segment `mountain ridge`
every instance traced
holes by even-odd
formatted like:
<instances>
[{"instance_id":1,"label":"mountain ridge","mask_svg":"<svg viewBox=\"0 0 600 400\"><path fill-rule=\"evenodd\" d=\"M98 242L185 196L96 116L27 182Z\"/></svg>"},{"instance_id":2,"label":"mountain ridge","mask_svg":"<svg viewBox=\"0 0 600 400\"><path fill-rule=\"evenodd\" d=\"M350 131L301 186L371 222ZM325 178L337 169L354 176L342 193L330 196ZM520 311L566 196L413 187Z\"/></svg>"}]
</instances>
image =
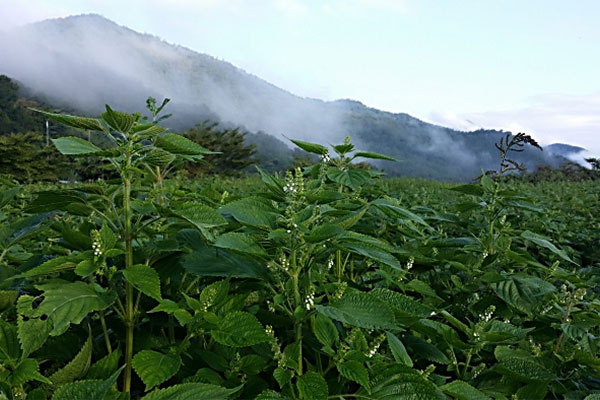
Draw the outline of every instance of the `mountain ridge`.
<instances>
[{"instance_id":1,"label":"mountain ridge","mask_svg":"<svg viewBox=\"0 0 600 400\"><path fill-rule=\"evenodd\" d=\"M172 44L152 34L136 32L97 14L85 14L32 23L0 34L0 51L11 56L0 59L0 72L15 78L40 96L45 96L53 103L88 114L98 114L105 103L132 112L142 109L147 96L173 98L170 110L175 116L167 122L173 130L182 130L208 119L230 126L240 126L251 132L265 132L281 140L287 137L327 144L339 142L348 134L361 149L389 154L406 162L377 164L391 174L451 180L465 180L477 175L481 170L494 168L498 162L493 144L507 132L491 130L463 132L422 121L405 113L392 113L369 107L357 100L341 99L330 101L300 97L230 63L176 44ZM516 158L531 168L538 164L558 165L564 158L528 149Z\"/></svg>"}]
</instances>

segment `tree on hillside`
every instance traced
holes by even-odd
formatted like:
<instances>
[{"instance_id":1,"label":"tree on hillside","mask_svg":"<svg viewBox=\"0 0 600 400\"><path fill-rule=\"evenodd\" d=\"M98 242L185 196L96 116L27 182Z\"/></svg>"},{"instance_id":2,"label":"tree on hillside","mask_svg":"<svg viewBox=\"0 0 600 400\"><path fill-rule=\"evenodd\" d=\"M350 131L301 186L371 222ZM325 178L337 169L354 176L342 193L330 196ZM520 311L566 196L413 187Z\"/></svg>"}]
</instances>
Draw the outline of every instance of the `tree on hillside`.
<instances>
[{"instance_id":1,"label":"tree on hillside","mask_svg":"<svg viewBox=\"0 0 600 400\"><path fill-rule=\"evenodd\" d=\"M192 174L209 173L235 176L240 175L243 170L255 162L252 156L256 153L255 145L246 145L245 140L245 134L238 129L240 128L219 130L217 124L206 121L186 131L183 135L187 138L212 151L218 152L220 154L208 155L203 158L208 163L191 163L186 166L186 170Z\"/></svg>"},{"instance_id":2,"label":"tree on hillside","mask_svg":"<svg viewBox=\"0 0 600 400\"><path fill-rule=\"evenodd\" d=\"M44 147L44 140L41 134L33 132L2 135L0 137L0 174L9 175L22 182L26 182L46 180L54 180L69 175L70 164L68 158L58 153L54 146Z\"/></svg>"},{"instance_id":3,"label":"tree on hillside","mask_svg":"<svg viewBox=\"0 0 600 400\"><path fill-rule=\"evenodd\" d=\"M35 113L27 108L37 106L35 102L25 100L19 96L19 86L8 77L4 75L0 75L0 135L11 133L16 133L35 132L42 133L45 125L45 119L42 115Z\"/></svg>"}]
</instances>

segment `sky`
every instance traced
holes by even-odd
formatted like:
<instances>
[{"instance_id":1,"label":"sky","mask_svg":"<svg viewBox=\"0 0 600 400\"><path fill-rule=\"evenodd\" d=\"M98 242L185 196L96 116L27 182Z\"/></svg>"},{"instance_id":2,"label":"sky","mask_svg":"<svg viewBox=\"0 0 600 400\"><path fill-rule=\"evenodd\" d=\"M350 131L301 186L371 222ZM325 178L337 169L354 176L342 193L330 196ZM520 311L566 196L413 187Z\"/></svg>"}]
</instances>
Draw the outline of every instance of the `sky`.
<instances>
[{"instance_id":1,"label":"sky","mask_svg":"<svg viewBox=\"0 0 600 400\"><path fill-rule=\"evenodd\" d=\"M351 97L369 106L392 112L405 112L429 122L464 130L495 128L531 134L543 143L563 142L582 146L600 156L600 0L559 1L553 0L158 0L0 0L0 30L44 19L86 13L97 13L137 31L155 35L167 41L229 62L299 96L332 100Z\"/></svg>"}]
</instances>

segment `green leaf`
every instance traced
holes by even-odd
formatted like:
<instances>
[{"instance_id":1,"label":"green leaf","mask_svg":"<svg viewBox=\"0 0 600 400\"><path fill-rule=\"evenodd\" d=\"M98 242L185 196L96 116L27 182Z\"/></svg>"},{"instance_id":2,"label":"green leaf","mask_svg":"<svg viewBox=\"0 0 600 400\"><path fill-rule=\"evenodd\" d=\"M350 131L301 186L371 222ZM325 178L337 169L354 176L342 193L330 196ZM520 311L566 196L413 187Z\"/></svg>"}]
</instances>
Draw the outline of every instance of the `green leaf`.
<instances>
[{"instance_id":1,"label":"green leaf","mask_svg":"<svg viewBox=\"0 0 600 400\"><path fill-rule=\"evenodd\" d=\"M344 242L339 244L345 249L351 252L361 255L370 259L381 263L397 270L405 270L396 257L376 246L372 244L363 242Z\"/></svg>"},{"instance_id":2,"label":"green leaf","mask_svg":"<svg viewBox=\"0 0 600 400\"><path fill-rule=\"evenodd\" d=\"M42 296L43 300L40 304L34 311L31 316L36 317L47 316L53 324L53 328L50 334L53 336L57 336L65 332L71 323L78 324L92 311L99 311L108 307L112 301L107 297L101 296L93 287L82 282L69 283L58 281L54 281L44 284L36 285L36 288L43 292Z\"/></svg>"},{"instance_id":3,"label":"green leaf","mask_svg":"<svg viewBox=\"0 0 600 400\"><path fill-rule=\"evenodd\" d=\"M32 235L33 235L43 228L47 218L54 214L50 213L44 213L16 220L17 221L11 223L9 226L5 226L0 229L0 244L3 244L5 249Z\"/></svg>"},{"instance_id":4,"label":"green leaf","mask_svg":"<svg viewBox=\"0 0 600 400\"><path fill-rule=\"evenodd\" d=\"M371 295L383 301L393 308L396 314L417 319L427 318L431 316L433 309L420 303L408 296L383 288L376 288L370 292Z\"/></svg>"},{"instance_id":5,"label":"green leaf","mask_svg":"<svg viewBox=\"0 0 600 400\"><path fill-rule=\"evenodd\" d=\"M450 361L446 355L434 345L421 338L416 337L414 336L408 335L403 337L405 343L411 350L411 354L427 360L446 365L450 363Z\"/></svg>"},{"instance_id":6,"label":"green leaf","mask_svg":"<svg viewBox=\"0 0 600 400\"><path fill-rule=\"evenodd\" d=\"M373 206L374 205L388 215L398 219L408 220L423 226L431 228L429 224L421 217L411 211L401 207L384 199L379 199L372 202Z\"/></svg>"},{"instance_id":7,"label":"green leaf","mask_svg":"<svg viewBox=\"0 0 600 400\"><path fill-rule=\"evenodd\" d=\"M254 400L290 400L290 398L272 390L265 390Z\"/></svg>"},{"instance_id":8,"label":"green leaf","mask_svg":"<svg viewBox=\"0 0 600 400\"><path fill-rule=\"evenodd\" d=\"M189 273L198 276L214 276L244 278L268 278L268 271L265 265L257 262L247 257L216 248L202 248L184 256L182 263L183 268Z\"/></svg>"},{"instance_id":9,"label":"green leaf","mask_svg":"<svg viewBox=\"0 0 600 400\"><path fill-rule=\"evenodd\" d=\"M335 167L331 167L327 169L327 176L330 180L339 184L350 188L356 190L363 185L371 180L371 176L368 171L357 169L345 170L341 170Z\"/></svg>"},{"instance_id":10,"label":"green leaf","mask_svg":"<svg viewBox=\"0 0 600 400\"><path fill-rule=\"evenodd\" d=\"M81 204L85 204L85 198L73 192L53 191L45 191L36 193L36 197L33 202L30 203L26 210L29 212L46 212L60 210L66 210L68 206L74 203ZM48 214L45 216L49 216L53 214Z\"/></svg>"},{"instance_id":11,"label":"green leaf","mask_svg":"<svg viewBox=\"0 0 600 400\"><path fill-rule=\"evenodd\" d=\"M290 382L293 376L293 374L290 370L282 368L276 368L273 373L273 375L278 384L281 389Z\"/></svg>"},{"instance_id":12,"label":"green leaf","mask_svg":"<svg viewBox=\"0 0 600 400\"><path fill-rule=\"evenodd\" d=\"M146 391L147 391L169 379L177 373L181 365L181 358L176 354L165 354L150 350L142 350L135 355L133 359L133 368L146 386Z\"/></svg>"},{"instance_id":13,"label":"green leaf","mask_svg":"<svg viewBox=\"0 0 600 400\"><path fill-rule=\"evenodd\" d=\"M215 247L226 249L242 253L261 256L266 254L265 250L250 236L246 234L238 232L229 232L219 236L214 244Z\"/></svg>"},{"instance_id":14,"label":"green leaf","mask_svg":"<svg viewBox=\"0 0 600 400\"><path fill-rule=\"evenodd\" d=\"M408 354L404 345L399 338L390 332L386 332L388 343L393 356L396 361L405 365L409 367L413 367L413 362Z\"/></svg>"},{"instance_id":15,"label":"green leaf","mask_svg":"<svg viewBox=\"0 0 600 400\"><path fill-rule=\"evenodd\" d=\"M35 351L42 347L42 346L46 341L52 328L50 321L48 319L44 320L36 318L25 318L21 315L19 315L17 321L17 334L21 347L23 353L22 357L25 358Z\"/></svg>"},{"instance_id":16,"label":"green leaf","mask_svg":"<svg viewBox=\"0 0 600 400\"><path fill-rule=\"evenodd\" d=\"M0 360L15 360L19 358L21 354L21 352L18 340L17 330L16 326L0 320Z\"/></svg>"},{"instance_id":17,"label":"green leaf","mask_svg":"<svg viewBox=\"0 0 600 400\"><path fill-rule=\"evenodd\" d=\"M89 259L86 259L77 264L74 271L77 275L84 278L92 275L100 266L100 265ZM69 265L70 264L66 264L65 266Z\"/></svg>"},{"instance_id":18,"label":"green leaf","mask_svg":"<svg viewBox=\"0 0 600 400\"><path fill-rule=\"evenodd\" d=\"M49 260L23 273L16 276L15 278L28 278L58 273L72 269L76 266L78 261L82 259L82 255L70 256L60 256Z\"/></svg>"},{"instance_id":19,"label":"green leaf","mask_svg":"<svg viewBox=\"0 0 600 400\"><path fill-rule=\"evenodd\" d=\"M51 119L56 121L64 125L80 129L89 130L100 131L104 130L98 119L75 116L64 114L58 114L47 112L33 108L32 110L43 114Z\"/></svg>"},{"instance_id":20,"label":"green leaf","mask_svg":"<svg viewBox=\"0 0 600 400\"><path fill-rule=\"evenodd\" d=\"M160 134L166 131L168 129L161 126L157 125L153 123L147 124L141 124L137 123L131 130L130 132L135 134L139 137L151 138Z\"/></svg>"},{"instance_id":21,"label":"green leaf","mask_svg":"<svg viewBox=\"0 0 600 400\"><path fill-rule=\"evenodd\" d=\"M92 351L92 337L90 335L82 348L79 352L67 365L50 376L50 380L54 385L59 386L72 382L85 376L91 363Z\"/></svg>"},{"instance_id":22,"label":"green leaf","mask_svg":"<svg viewBox=\"0 0 600 400\"><path fill-rule=\"evenodd\" d=\"M155 144L156 146L174 154L189 155L196 156L210 154L220 154L217 152L213 152L186 138L180 135L172 133L168 133L164 135L157 137Z\"/></svg>"},{"instance_id":23,"label":"green leaf","mask_svg":"<svg viewBox=\"0 0 600 400\"><path fill-rule=\"evenodd\" d=\"M539 235L529 231L524 231L521 235L521 237L549 250L563 259L576 265L578 265L574 261L570 259L564 251L559 249L547 239Z\"/></svg>"},{"instance_id":24,"label":"green leaf","mask_svg":"<svg viewBox=\"0 0 600 400\"><path fill-rule=\"evenodd\" d=\"M487 323L484 330L481 335L481 336L484 341L495 343L502 342L507 340L514 341L524 340L529 332L535 328L520 328L508 323L494 320Z\"/></svg>"},{"instance_id":25,"label":"green leaf","mask_svg":"<svg viewBox=\"0 0 600 400\"><path fill-rule=\"evenodd\" d=\"M104 219L101 229L99 231L101 243L101 248L103 252L112 249L116 244L118 240L117 236L115 234L112 230Z\"/></svg>"},{"instance_id":26,"label":"green leaf","mask_svg":"<svg viewBox=\"0 0 600 400\"><path fill-rule=\"evenodd\" d=\"M408 291L414 291L426 297L431 297L440 300L442 300L432 288L426 283L418 279L414 279L406 284Z\"/></svg>"},{"instance_id":27,"label":"green leaf","mask_svg":"<svg viewBox=\"0 0 600 400\"><path fill-rule=\"evenodd\" d=\"M157 272L150 266L139 264L122 270L124 276L128 282L138 290L150 297L158 301L162 301L160 282L160 278Z\"/></svg>"},{"instance_id":28,"label":"green leaf","mask_svg":"<svg viewBox=\"0 0 600 400\"><path fill-rule=\"evenodd\" d=\"M419 371L398 363L396 364L382 364L375 366L371 383L371 395L366 397L366 389L359 390L358 394L368 398L379 399L413 399L442 400L446 398L442 393L437 390L436 386L423 377Z\"/></svg>"},{"instance_id":29,"label":"green leaf","mask_svg":"<svg viewBox=\"0 0 600 400\"><path fill-rule=\"evenodd\" d=\"M491 287L498 296L508 304L518 310L528 314L532 313L533 306L530 291L525 287L512 279L509 279L492 284Z\"/></svg>"},{"instance_id":30,"label":"green leaf","mask_svg":"<svg viewBox=\"0 0 600 400\"><path fill-rule=\"evenodd\" d=\"M219 343L227 346L238 347L242 347L251 346L268 341L270 338L256 317L246 312L236 311L228 314L220 321L217 329L211 331L212 338Z\"/></svg>"},{"instance_id":31,"label":"green leaf","mask_svg":"<svg viewBox=\"0 0 600 400\"><path fill-rule=\"evenodd\" d=\"M440 389L445 392L453 396L454 398L462 400L491 400L491 398L487 396L477 389L465 382L458 380L442 386L441 385Z\"/></svg>"},{"instance_id":32,"label":"green leaf","mask_svg":"<svg viewBox=\"0 0 600 400\"><path fill-rule=\"evenodd\" d=\"M215 210L207 206L197 203L185 203L180 207L172 211L172 214L185 220L200 230L205 229L213 228L218 226L227 225L227 220Z\"/></svg>"},{"instance_id":33,"label":"green leaf","mask_svg":"<svg viewBox=\"0 0 600 400\"><path fill-rule=\"evenodd\" d=\"M310 243L315 243L327 240L332 238L337 237L345 233L345 230L339 226L335 224L322 224L314 228L309 234L304 236L305 240Z\"/></svg>"},{"instance_id":34,"label":"green leaf","mask_svg":"<svg viewBox=\"0 0 600 400\"><path fill-rule=\"evenodd\" d=\"M237 392L241 389L241 386L230 389L211 384L199 383L186 383L172 386L168 388L154 391L143 397L141 400L200 400L198 399L223 400L228 399L231 395Z\"/></svg>"},{"instance_id":35,"label":"green leaf","mask_svg":"<svg viewBox=\"0 0 600 400\"><path fill-rule=\"evenodd\" d=\"M369 329L380 328L395 328L395 317L393 312L387 304L376 297L363 292L346 292L343 297L330 303L326 306L320 305L315 306L318 311L328 317L351 325Z\"/></svg>"},{"instance_id":36,"label":"green leaf","mask_svg":"<svg viewBox=\"0 0 600 400\"><path fill-rule=\"evenodd\" d=\"M344 377L348 379L358 383L362 386L368 391L370 391L369 384L369 376L367 371L363 364L355 360L351 360L338 363L337 366L338 372Z\"/></svg>"},{"instance_id":37,"label":"green leaf","mask_svg":"<svg viewBox=\"0 0 600 400\"><path fill-rule=\"evenodd\" d=\"M109 377L105 380L84 380L63 385L57 388L53 395L52 400L104 400L112 386L114 385L124 366L123 366Z\"/></svg>"},{"instance_id":38,"label":"green leaf","mask_svg":"<svg viewBox=\"0 0 600 400\"><path fill-rule=\"evenodd\" d=\"M205 307L209 308L215 305L218 305L226 299L228 294L230 285L228 280L221 280L213 283L205 287L202 291L199 298L200 303Z\"/></svg>"},{"instance_id":39,"label":"green leaf","mask_svg":"<svg viewBox=\"0 0 600 400\"><path fill-rule=\"evenodd\" d=\"M2 312L15 305L17 299L19 295L19 292L15 290L0 290L0 312Z\"/></svg>"},{"instance_id":40,"label":"green leaf","mask_svg":"<svg viewBox=\"0 0 600 400\"><path fill-rule=\"evenodd\" d=\"M155 148L150 151L144 156L143 161L144 162L151 166L157 166L163 168L171 163L176 160L176 156L168 151L159 148Z\"/></svg>"},{"instance_id":41,"label":"green leaf","mask_svg":"<svg viewBox=\"0 0 600 400\"><path fill-rule=\"evenodd\" d=\"M11 202L17 194L21 191L22 187L20 186L15 186L14 188L8 189L4 188L4 189L0 194L0 209Z\"/></svg>"},{"instance_id":42,"label":"green leaf","mask_svg":"<svg viewBox=\"0 0 600 400\"><path fill-rule=\"evenodd\" d=\"M159 305L147 312L151 313L160 312L165 312L169 314L173 314L175 312L180 310L181 309L179 305L175 302L171 300L165 299L160 302Z\"/></svg>"},{"instance_id":43,"label":"green leaf","mask_svg":"<svg viewBox=\"0 0 600 400\"><path fill-rule=\"evenodd\" d=\"M106 111L101 116L104 121L112 128L116 131L126 134L132 129L135 123L139 120L140 116L139 114L129 114L112 110L109 105L105 105Z\"/></svg>"},{"instance_id":44,"label":"green leaf","mask_svg":"<svg viewBox=\"0 0 600 400\"><path fill-rule=\"evenodd\" d=\"M92 155L98 153L103 150L87 140L71 136L67 137L61 137L56 139L52 139L52 141L59 152L64 155L80 156L87 155Z\"/></svg>"},{"instance_id":45,"label":"green leaf","mask_svg":"<svg viewBox=\"0 0 600 400\"><path fill-rule=\"evenodd\" d=\"M396 159L395 158L376 153L370 152L358 152L354 154L352 158L363 157L363 158L374 159L384 160L391 161L396 161Z\"/></svg>"},{"instance_id":46,"label":"green leaf","mask_svg":"<svg viewBox=\"0 0 600 400\"><path fill-rule=\"evenodd\" d=\"M484 192L483 188L479 185L471 184L468 184L459 186L451 188L450 189L450 190L458 192L475 196L483 196Z\"/></svg>"},{"instance_id":47,"label":"green leaf","mask_svg":"<svg viewBox=\"0 0 600 400\"><path fill-rule=\"evenodd\" d=\"M323 345L331 349L339 342L339 334L337 329L331 319L324 315L319 313L315 318L314 331L315 336L319 341Z\"/></svg>"},{"instance_id":48,"label":"green leaf","mask_svg":"<svg viewBox=\"0 0 600 400\"><path fill-rule=\"evenodd\" d=\"M481 177L480 182L483 188L488 192L492 192L494 191L496 187L496 183L484 173Z\"/></svg>"},{"instance_id":49,"label":"green leaf","mask_svg":"<svg viewBox=\"0 0 600 400\"><path fill-rule=\"evenodd\" d=\"M321 145L297 140L291 140L291 142L292 142L302 149L308 152L320 155L324 155L328 153L328 149L325 147Z\"/></svg>"},{"instance_id":50,"label":"green leaf","mask_svg":"<svg viewBox=\"0 0 600 400\"><path fill-rule=\"evenodd\" d=\"M328 385L321 375L313 371L309 371L303 375L298 377L296 385L301 399L308 400L326 400L328 395Z\"/></svg>"},{"instance_id":51,"label":"green leaf","mask_svg":"<svg viewBox=\"0 0 600 400\"><path fill-rule=\"evenodd\" d=\"M230 215L239 222L243 224L264 229L272 229L276 227L276 220L278 213L273 207L262 199L249 197L251 198L245 198L228 203L220 208L221 213Z\"/></svg>"},{"instance_id":52,"label":"green leaf","mask_svg":"<svg viewBox=\"0 0 600 400\"><path fill-rule=\"evenodd\" d=\"M507 359L502 359L498 365L498 369L509 378L523 382L548 382L555 379L557 377L540 364L533 360L520 358L505 358Z\"/></svg>"},{"instance_id":53,"label":"green leaf","mask_svg":"<svg viewBox=\"0 0 600 400\"><path fill-rule=\"evenodd\" d=\"M16 366L10 378L10 382L12 386L19 386L27 382L33 381L37 381L48 384L52 382L39 373L39 366L37 360L33 359L24 359Z\"/></svg>"},{"instance_id":54,"label":"green leaf","mask_svg":"<svg viewBox=\"0 0 600 400\"><path fill-rule=\"evenodd\" d=\"M94 363L90 367L86 376L86 379L98 379L103 380L109 378L118 368L119 362L121 355L121 350L117 348L109 354Z\"/></svg>"},{"instance_id":55,"label":"green leaf","mask_svg":"<svg viewBox=\"0 0 600 400\"><path fill-rule=\"evenodd\" d=\"M548 391L548 384L544 383L531 383L524 386L520 388L517 392L517 399L538 400L543 400L547 398L546 396ZM596 398L588 399L589 396L584 399L593 400L600 400L600 395L596 395Z\"/></svg>"}]
</instances>

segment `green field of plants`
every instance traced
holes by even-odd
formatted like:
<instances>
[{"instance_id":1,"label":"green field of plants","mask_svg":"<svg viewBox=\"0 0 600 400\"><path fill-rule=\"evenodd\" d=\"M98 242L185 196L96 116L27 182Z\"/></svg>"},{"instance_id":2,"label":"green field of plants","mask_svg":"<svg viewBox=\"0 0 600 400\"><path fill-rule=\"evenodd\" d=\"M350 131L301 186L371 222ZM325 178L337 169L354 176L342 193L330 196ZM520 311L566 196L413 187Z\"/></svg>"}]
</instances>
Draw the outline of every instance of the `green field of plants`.
<instances>
[{"instance_id":1,"label":"green field of plants","mask_svg":"<svg viewBox=\"0 0 600 400\"><path fill-rule=\"evenodd\" d=\"M99 119L46 114L64 125L103 133L112 144L103 149L82 138L64 137L52 140L61 154L108 160L119 178L85 183L20 185L6 178L0 186L0 399L260 399L264 400L387 399L600 399L600 188L594 181L529 184L496 179L485 173L471 184L460 185L420 180L383 178L379 172L353 167L354 158L387 160L385 156L357 151L349 140L330 151L322 145L293 141L300 148L321 158L316 164L278 176L261 172L256 178L190 180L176 173L181 162L200 162L210 151L179 135L165 132L157 122L161 108L150 102L150 119L108 109Z\"/></svg>"}]
</instances>

